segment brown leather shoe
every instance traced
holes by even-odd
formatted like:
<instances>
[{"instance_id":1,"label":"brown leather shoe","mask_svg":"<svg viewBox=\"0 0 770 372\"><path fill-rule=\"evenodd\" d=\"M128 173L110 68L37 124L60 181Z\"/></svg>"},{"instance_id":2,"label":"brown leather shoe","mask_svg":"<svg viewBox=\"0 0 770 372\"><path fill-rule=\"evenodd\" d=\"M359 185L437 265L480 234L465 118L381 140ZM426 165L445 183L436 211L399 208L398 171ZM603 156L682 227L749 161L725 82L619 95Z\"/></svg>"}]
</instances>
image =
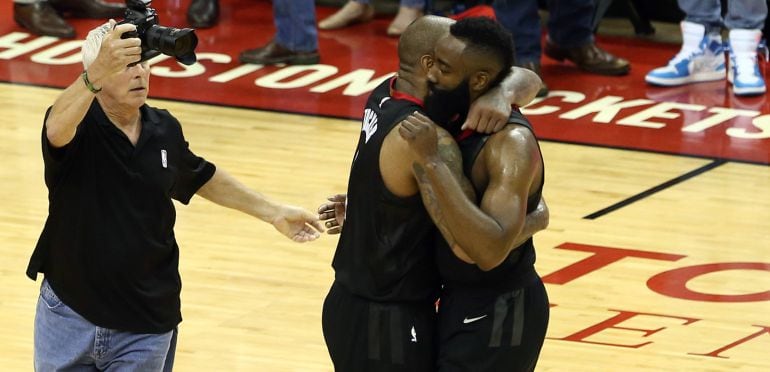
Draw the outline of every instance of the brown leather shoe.
<instances>
[{"instance_id":1,"label":"brown leather shoe","mask_svg":"<svg viewBox=\"0 0 770 372\"><path fill-rule=\"evenodd\" d=\"M120 18L124 17L126 8L124 4L113 3L105 2L101 0L49 0L55 9L63 14L72 15L73 17L84 18L102 19L115 18Z\"/></svg>"},{"instance_id":2,"label":"brown leather shoe","mask_svg":"<svg viewBox=\"0 0 770 372\"><path fill-rule=\"evenodd\" d=\"M317 51L307 52L298 52L292 51L272 41L264 46L259 48L246 50L239 54L239 61L242 63L261 64L266 65L283 63L295 65L306 65L315 64L320 61L320 57Z\"/></svg>"},{"instance_id":3,"label":"brown leather shoe","mask_svg":"<svg viewBox=\"0 0 770 372\"><path fill-rule=\"evenodd\" d=\"M75 38L75 29L63 19L51 6L48 2L44 1L30 4L25 4L13 3L13 10L14 20L21 26L35 34L65 38Z\"/></svg>"},{"instance_id":4,"label":"brown leather shoe","mask_svg":"<svg viewBox=\"0 0 770 372\"><path fill-rule=\"evenodd\" d=\"M217 24L220 13L219 0L193 0L187 10L187 20L190 25L195 28L210 28Z\"/></svg>"},{"instance_id":5,"label":"brown leather shoe","mask_svg":"<svg viewBox=\"0 0 770 372\"><path fill-rule=\"evenodd\" d=\"M582 69L594 73L604 75L624 75L629 73L630 69L630 65L628 61L617 57L600 48L593 42L580 47L570 48L564 48L556 45L548 38L544 50L545 55L558 61L562 61L566 59L572 62Z\"/></svg>"},{"instance_id":6,"label":"brown leather shoe","mask_svg":"<svg viewBox=\"0 0 770 372\"><path fill-rule=\"evenodd\" d=\"M541 80L541 86L537 93L536 97L546 97L549 91L541 74L541 64L533 61L528 61L530 62L526 62L516 65L520 67L527 69L536 73Z\"/></svg>"}]
</instances>

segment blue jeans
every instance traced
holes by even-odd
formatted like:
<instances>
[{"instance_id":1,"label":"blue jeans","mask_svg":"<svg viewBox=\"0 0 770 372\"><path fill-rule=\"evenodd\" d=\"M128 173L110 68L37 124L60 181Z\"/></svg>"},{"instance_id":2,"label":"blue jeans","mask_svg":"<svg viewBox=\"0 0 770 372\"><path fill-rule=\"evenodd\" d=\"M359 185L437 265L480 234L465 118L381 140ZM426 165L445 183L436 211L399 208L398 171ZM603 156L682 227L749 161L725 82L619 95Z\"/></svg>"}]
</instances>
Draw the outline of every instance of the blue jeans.
<instances>
[{"instance_id":1,"label":"blue jeans","mask_svg":"<svg viewBox=\"0 0 770 372\"><path fill-rule=\"evenodd\" d=\"M686 15L685 21L701 24L706 26L708 30L720 30L723 25L729 29L760 29L764 28L764 24L768 11L767 3L763 0L728 0L726 18L722 21L720 0L678 0L678 4L680 8Z\"/></svg>"},{"instance_id":2,"label":"blue jeans","mask_svg":"<svg viewBox=\"0 0 770 372\"><path fill-rule=\"evenodd\" d=\"M51 288L45 279L41 287L36 311L34 331L34 366L36 371L166 371L172 371L176 339L176 330L160 334L140 334L118 331L95 326L79 315L60 300Z\"/></svg>"},{"instance_id":3,"label":"blue jeans","mask_svg":"<svg viewBox=\"0 0 770 372\"><path fill-rule=\"evenodd\" d=\"M314 0L280 0L273 2L274 23L277 30L274 41L278 44L294 52L309 52L318 50L318 43Z\"/></svg>"},{"instance_id":4,"label":"blue jeans","mask_svg":"<svg viewBox=\"0 0 770 372\"><path fill-rule=\"evenodd\" d=\"M541 50L541 24L538 12L538 0L495 0L493 5L498 21L513 34L516 54L516 63L535 62L540 64ZM548 37L557 45L569 48L582 46L593 42L593 31L591 27L595 9L594 0L548 0L549 17L548 22Z\"/></svg>"}]
</instances>

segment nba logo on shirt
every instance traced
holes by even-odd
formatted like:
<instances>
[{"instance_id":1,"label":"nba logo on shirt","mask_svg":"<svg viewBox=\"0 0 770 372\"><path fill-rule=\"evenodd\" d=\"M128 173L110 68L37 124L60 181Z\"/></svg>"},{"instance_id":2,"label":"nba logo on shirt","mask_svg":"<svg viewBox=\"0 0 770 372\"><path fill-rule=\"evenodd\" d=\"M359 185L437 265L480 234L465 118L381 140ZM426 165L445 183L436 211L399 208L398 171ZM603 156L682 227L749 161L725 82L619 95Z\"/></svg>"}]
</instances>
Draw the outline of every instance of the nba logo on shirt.
<instances>
[{"instance_id":1,"label":"nba logo on shirt","mask_svg":"<svg viewBox=\"0 0 770 372\"><path fill-rule=\"evenodd\" d=\"M167 168L167 152L165 149L161 149L161 158L162 166L163 168Z\"/></svg>"}]
</instances>

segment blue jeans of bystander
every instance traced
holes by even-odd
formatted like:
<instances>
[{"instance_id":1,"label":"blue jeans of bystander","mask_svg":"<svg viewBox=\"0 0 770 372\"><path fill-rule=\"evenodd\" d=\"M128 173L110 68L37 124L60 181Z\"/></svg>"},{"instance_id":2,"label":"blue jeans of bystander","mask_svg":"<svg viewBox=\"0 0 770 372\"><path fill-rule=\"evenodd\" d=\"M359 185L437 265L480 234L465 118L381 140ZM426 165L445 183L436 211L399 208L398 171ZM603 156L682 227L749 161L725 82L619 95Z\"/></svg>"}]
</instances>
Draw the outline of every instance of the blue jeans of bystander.
<instances>
[{"instance_id":1,"label":"blue jeans of bystander","mask_svg":"<svg viewBox=\"0 0 770 372\"><path fill-rule=\"evenodd\" d=\"M36 311L34 330L34 366L36 371L122 371L163 372L170 371L173 365L177 331L173 330L162 334L139 334L97 327L79 315L60 300L45 279L42 284Z\"/></svg>"}]
</instances>

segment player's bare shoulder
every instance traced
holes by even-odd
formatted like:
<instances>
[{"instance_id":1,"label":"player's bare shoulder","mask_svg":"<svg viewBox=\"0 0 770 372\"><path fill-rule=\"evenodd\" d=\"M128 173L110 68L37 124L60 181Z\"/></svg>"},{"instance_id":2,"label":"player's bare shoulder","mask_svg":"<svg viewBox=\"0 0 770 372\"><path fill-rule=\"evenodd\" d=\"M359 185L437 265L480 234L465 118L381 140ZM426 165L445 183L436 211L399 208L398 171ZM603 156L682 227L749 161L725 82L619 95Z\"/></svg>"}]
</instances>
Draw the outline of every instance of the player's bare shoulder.
<instances>
[{"instance_id":1,"label":"player's bare shoulder","mask_svg":"<svg viewBox=\"0 0 770 372\"><path fill-rule=\"evenodd\" d=\"M524 126L516 124L509 124L500 131L490 136L485 148L488 162L494 163L498 161L509 162L510 160L525 161L529 162L535 160L540 156L536 138L530 129Z\"/></svg>"}]
</instances>

